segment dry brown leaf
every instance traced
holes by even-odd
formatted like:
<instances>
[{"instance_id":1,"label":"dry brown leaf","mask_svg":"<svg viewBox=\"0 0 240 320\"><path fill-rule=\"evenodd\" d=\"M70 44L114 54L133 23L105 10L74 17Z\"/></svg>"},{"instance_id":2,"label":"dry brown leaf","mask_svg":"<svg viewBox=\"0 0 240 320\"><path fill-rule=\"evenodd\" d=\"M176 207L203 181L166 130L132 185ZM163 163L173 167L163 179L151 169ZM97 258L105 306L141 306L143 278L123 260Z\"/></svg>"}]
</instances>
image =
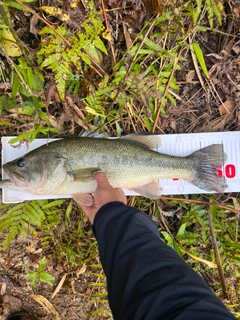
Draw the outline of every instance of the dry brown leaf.
<instances>
[{"instance_id":1,"label":"dry brown leaf","mask_svg":"<svg viewBox=\"0 0 240 320\"><path fill-rule=\"evenodd\" d=\"M224 115L229 115L234 109L236 104L234 100L229 99L227 100L223 103L223 104L219 106L219 111L221 116Z\"/></svg>"},{"instance_id":2,"label":"dry brown leaf","mask_svg":"<svg viewBox=\"0 0 240 320\"><path fill-rule=\"evenodd\" d=\"M240 5L239 5L234 8L233 9L234 15L237 17L235 18L240 18Z\"/></svg>"},{"instance_id":3,"label":"dry brown leaf","mask_svg":"<svg viewBox=\"0 0 240 320\"><path fill-rule=\"evenodd\" d=\"M38 241L36 240L30 240L29 244L30 245L26 246L26 251L32 254L37 254L43 251L42 250L41 248L38 248Z\"/></svg>"},{"instance_id":4,"label":"dry brown leaf","mask_svg":"<svg viewBox=\"0 0 240 320\"><path fill-rule=\"evenodd\" d=\"M185 79L187 83L191 83L195 75L195 70L190 70L186 75Z\"/></svg>"},{"instance_id":5,"label":"dry brown leaf","mask_svg":"<svg viewBox=\"0 0 240 320\"><path fill-rule=\"evenodd\" d=\"M61 320L61 318L53 306L44 296L35 294L33 294L32 293L31 298L40 304L44 309L47 313L55 315L55 320Z\"/></svg>"},{"instance_id":6,"label":"dry brown leaf","mask_svg":"<svg viewBox=\"0 0 240 320\"><path fill-rule=\"evenodd\" d=\"M38 17L34 15L32 15L32 17L30 19L30 29L29 31L33 34L34 34L37 39L38 37L38 30L36 26L37 26L38 22Z\"/></svg>"},{"instance_id":7,"label":"dry brown leaf","mask_svg":"<svg viewBox=\"0 0 240 320\"><path fill-rule=\"evenodd\" d=\"M124 34L126 45L128 50L132 48L133 44L132 40L131 39L130 35L127 28L125 24L123 24L123 28Z\"/></svg>"},{"instance_id":8,"label":"dry brown leaf","mask_svg":"<svg viewBox=\"0 0 240 320\"><path fill-rule=\"evenodd\" d=\"M6 293L7 286L6 282L3 282L1 286L0 293L1 297L2 296Z\"/></svg>"},{"instance_id":9,"label":"dry brown leaf","mask_svg":"<svg viewBox=\"0 0 240 320\"><path fill-rule=\"evenodd\" d=\"M0 255L0 263L5 269L6 267L6 262Z\"/></svg>"},{"instance_id":10,"label":"dry brown leaf","mask_svg":"<svg viewBox=\"0 0 240 320\"><path fill-rule=\"evenodd\" d=\"M200 129L199 127L197 132L212 132L217 131L215 132L222 131L224 127L225 127L228 122L232 123L232 122L234 118L234 114L232 112L231 114L225 115L213 120L209 122L201 128Z\"/></svg>"},{"instance_id":11,"label":"dry brown leaf","mask_svg":"<svg viewBox=\"0 0 240 320\"><path fill-rule=\"evenodd\" d=\"M80 276L78 275L84 274L86 272L87 266L85 263L80 269L76 271L77 278L78 277Z\"/></svg>"},{"instance_id":12,"label":"dry brown leaf","mask_svg":"<svg viewBox=\"0 0 240 320\"><path fill-rule=\"evenodd\" d=\"M175 120L171 120L170 123L170 127L175 131L173 132L177 132L177 122Z\"/></svg>"},{"instance_id":13,"label":"dry brown leaf","mask_svg":"<svg viewBox=\"0 0 240 320\"><path fill-rule=\"evenodd\" d=\"M234 47L231 48L234 53L239 56L240 54L240 45L239 45L235 44ZM239 43L240 44L240 40Z\"/></svg>"},{"instance_id":14,"label":"dry brown leaf","mask_svg":"<svg viewBox=\"0 0 240 320\"><path fill-rule=\"evenodd\" d=\"M163 11L166 4L167 4L168 0L143 0L144 5L147 11L148 12L152 14L159 14L161 15Z\"/></svg>"},{"instance_id":15,"label":"dry brown leaf","mask_svg":"<svg viewBox=\"0 0 240 320\"><path fill-rule=\"evenodd\" d=\"M232 199L234 207L234 209L240 212L240 199L234 198L232 196L231 200Z\"/></svg>"}]
</instances>

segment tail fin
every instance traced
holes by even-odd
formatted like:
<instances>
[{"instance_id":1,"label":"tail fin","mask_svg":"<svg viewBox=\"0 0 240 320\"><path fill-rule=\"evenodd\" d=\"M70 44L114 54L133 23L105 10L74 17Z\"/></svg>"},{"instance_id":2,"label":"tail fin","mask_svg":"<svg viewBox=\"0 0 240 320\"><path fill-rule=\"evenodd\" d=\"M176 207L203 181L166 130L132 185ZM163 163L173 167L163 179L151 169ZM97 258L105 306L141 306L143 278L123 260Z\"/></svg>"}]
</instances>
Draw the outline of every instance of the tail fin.
<instances>
[{"instance_id":1,"label":"tail fin","mask_svg":"<svg viewBox=\"0 0 240 320\"><path fill-rule=\"evenodd\" d=\"M226 160L226 155L224 152L222 144L213 144L191 154L189 157L193 159L195 163L196 169L196 173L194 178L191 182L195 185L202 189L209 191L215 191L220 193L224 192L226 186L225 181L225 177L220 175L218 169L223 166Z\"/></svg>"}]
</instances>

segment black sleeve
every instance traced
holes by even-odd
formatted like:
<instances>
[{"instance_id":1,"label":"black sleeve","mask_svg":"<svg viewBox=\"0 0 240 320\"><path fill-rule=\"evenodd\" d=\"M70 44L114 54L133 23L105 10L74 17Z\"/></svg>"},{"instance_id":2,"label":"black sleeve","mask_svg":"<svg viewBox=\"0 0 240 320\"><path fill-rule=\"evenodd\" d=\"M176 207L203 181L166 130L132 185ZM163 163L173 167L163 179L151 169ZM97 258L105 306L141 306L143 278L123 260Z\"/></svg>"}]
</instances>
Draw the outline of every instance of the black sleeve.
<instances>
[{"instance_id":1,"label":"black sleeve","mask_svg":"<svg viewBox=\"0 0 240 320\"><path fill-rule=\"evenodd\" d=\"M192 270L173 250L160 240L159 232L155 224L147 215L135 208L129 207L119 202L113 202L105 205L99 210L95 218L93 228L99 247L100 257L107 280L109 303L115 320L215 320L225 320L235 319L222 303L211 291L199 275Z\"/></svg>"}]
</instances>

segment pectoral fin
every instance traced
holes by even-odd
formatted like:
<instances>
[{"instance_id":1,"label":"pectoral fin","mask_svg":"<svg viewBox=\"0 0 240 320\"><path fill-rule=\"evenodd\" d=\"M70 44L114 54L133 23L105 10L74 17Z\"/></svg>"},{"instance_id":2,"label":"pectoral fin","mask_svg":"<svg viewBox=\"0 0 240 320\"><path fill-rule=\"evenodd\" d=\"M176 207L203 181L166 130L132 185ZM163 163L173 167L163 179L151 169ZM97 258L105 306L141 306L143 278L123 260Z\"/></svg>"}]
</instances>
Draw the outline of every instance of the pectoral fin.
<instances>
[{"instance_id":1,"label":"pectoral fin","mask_svg":"<svg viewBox=\"0 0 240 320\"><path fill-rule=\"evenodd\" d=\"M86 206L91 206L92 204L93 198L91 194L87 194L77 193L76 194L72 194L73 199L78 203Z\"/></svg>"},{"instance_id":2,"label":"pectoral fin","mask_svg":"<svg viewBox=\"0 0 240 320\"><path fill-rule=\"evenodd\" d=\"M80 169L72 171L68 171L67 174L72 177L73 181L86 182L93 179L93 175L96 171L97 172L101 171L101 169L96 167L94 168L88 168Z\"/></svg>"},{"instance_id":3,"label":"pectoral fin","mask_svg":"<svg viewBox=\"0 0 240 320\"><path fill-rule=\"evenodd\" d=\"M161 195L161 188L157 182L156 181L152 181L152 182L143 186L142 186L135 188L133 188L129 189L135 192L140 194L141 195L151 199L156 199L160 197Z\"/></svg>"}]
</instances>

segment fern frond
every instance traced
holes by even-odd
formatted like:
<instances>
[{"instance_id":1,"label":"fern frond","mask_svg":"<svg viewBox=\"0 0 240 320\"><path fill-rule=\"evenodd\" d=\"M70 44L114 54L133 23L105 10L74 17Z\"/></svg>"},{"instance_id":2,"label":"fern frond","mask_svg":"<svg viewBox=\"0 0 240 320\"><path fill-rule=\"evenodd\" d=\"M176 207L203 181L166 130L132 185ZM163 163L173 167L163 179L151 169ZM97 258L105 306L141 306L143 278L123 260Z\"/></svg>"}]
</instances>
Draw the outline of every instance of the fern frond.
<instances>
[{"instance_id":1,"label":"fern frond","mask_svg":"<svg viewBox=\"0 0 240 320\"><path fill-rule=\"evenodd\" d=\"M222 23L222 18L223 4L221 1L211 0L205 0L205 8L207 12L209 24L212 29L213 27L213 20L214 16L216 16L219 24L220 26Z\"/></svg>"},{"instance_id":2,"label":"fern frond","mask_svg":"<svg viewBox=\"0 0 240 320\"><path fill-rule=\"evenodd\" d=\"M83 74L83 69L84 65L93 66L90 57L99 62L99 55L98 50L106 54L107 54L106 48L101 38L102 34L105 32L105 28L98 16L98 14L94 6L93 1L89 1L87 5L89 9L89 13L84 22L79 26L79 30L69 37L68 36L68 41L72 47L67 47L63 40L57 33L65 37L67 36L67 31L65 27L59 26L56 33L51 29L46 27L39 32L42 36L47 35L47 41L42 41L41 48L38 52L38 61L42 69L43 68L48 68L54 72L58 92L61 99L64 100L67 80L74 78L73 67L74 66L80 74ZM47 7L42 8L47 12L53 15L57 15L63 17L63 14L61 10L57 8Z\"/></svg>"},{"instance_id":3,"label":"fern frond","mask_svg":"<svg viewBox=\"0 0 240 320\"><path fill-rule=\"evenodd\" d=\"M55 207L59 207L66 201L61 199L59 200L55 200L45 204L45 205L42 206L42 210L50 209Z\"/></svg>"},{"instance_id":4,"label":"fern frond","mask_svg":"<svg viewBox=\"0 0 240 320\"><path fill-rule=\"evenodd\" d=\"M5 205L0 206L0 210L2 209L3 213L0 217L0 231L6 231L7 235L2 244L4 250L14 238L20 234L26 238L28 233L36 234L36 228L41 228L44 222L45 226L46 216L49 222L52 226L56 226L59 222L59 218L57 214L59 211L59 207L64 200L57 200L53 203L46 201L41 200L37 201L26 201L23 203L15 205L9 208Z\"/></svg>"}]
</instances>

